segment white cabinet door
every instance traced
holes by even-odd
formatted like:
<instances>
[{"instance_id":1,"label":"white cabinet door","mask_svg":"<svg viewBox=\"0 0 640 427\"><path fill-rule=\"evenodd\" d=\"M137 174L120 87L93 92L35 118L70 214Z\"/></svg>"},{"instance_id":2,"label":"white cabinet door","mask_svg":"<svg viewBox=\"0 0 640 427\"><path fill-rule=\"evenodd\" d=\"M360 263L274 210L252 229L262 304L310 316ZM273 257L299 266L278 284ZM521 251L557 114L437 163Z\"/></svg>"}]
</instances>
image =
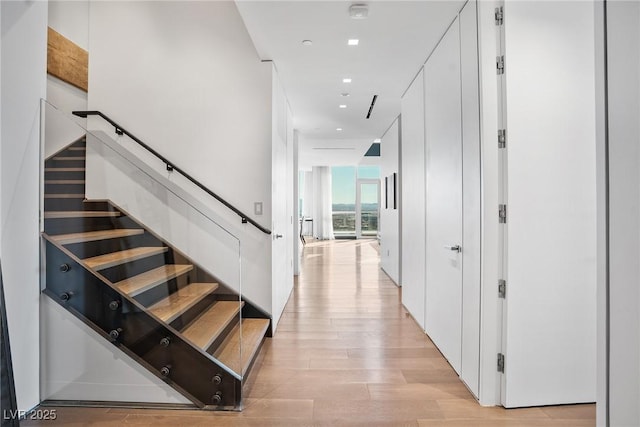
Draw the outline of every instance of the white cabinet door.
<instances>
[{"instance_id":1,"label":"white cabinet door","mask_svg":"<svg viewBox=\"0 0 640 427\"><path fill-rule=\"evenodd\" d=\"M426 306L425 329L427 333L455 370L460 374L461 364L462 316L462 225L462 160L460 44L459 19L456 19L447 32L425 66L426 168L426 232L427 236L426 253Z\"/></svg>"}]
</instances>

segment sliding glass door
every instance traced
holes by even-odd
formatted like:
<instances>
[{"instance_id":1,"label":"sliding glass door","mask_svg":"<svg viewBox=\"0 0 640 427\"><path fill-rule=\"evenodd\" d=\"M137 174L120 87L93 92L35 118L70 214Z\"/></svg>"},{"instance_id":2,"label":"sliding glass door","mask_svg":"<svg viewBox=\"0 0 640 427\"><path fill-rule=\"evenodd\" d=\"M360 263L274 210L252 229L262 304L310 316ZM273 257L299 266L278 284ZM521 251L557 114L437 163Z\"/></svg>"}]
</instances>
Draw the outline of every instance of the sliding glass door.
<instances>
[{"instance_id":1,"label":"sliding glass door","mask_svg":"<svg viewBox=\"0 0 640 427\"><path fill-rule=\"evenodd\" d=\"M358 179L356 189L356 238L376 238L378 234L378 223L380 203L380 184L378 179Z\"/></svg>"}]
</instances>

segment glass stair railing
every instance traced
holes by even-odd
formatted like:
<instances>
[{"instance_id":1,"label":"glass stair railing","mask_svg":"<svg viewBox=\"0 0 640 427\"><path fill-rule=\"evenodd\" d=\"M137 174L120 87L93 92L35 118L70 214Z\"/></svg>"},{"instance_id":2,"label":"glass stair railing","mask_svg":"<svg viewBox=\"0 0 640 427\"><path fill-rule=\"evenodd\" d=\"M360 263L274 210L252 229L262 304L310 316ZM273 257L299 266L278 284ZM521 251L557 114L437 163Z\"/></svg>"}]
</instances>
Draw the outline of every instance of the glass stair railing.
<instances>
[{"instance_id":1,"label":"glass stair railing","mask_svg":"<svg viewBox=\"0 0 640 427\"><path fill-rule=\"evenodd\" d=\"M44 126L43 139L43 192L42 227L45 280L43 292L137 362L200 408L234 410L241 409L243 380L270 325L270 319L257 306L242 298L239 239L217 222L183 190L160 173L156 174L133 155L129 155L103 134L88 132L75 121L43 101Z\"/></svg>"}]
</instances>

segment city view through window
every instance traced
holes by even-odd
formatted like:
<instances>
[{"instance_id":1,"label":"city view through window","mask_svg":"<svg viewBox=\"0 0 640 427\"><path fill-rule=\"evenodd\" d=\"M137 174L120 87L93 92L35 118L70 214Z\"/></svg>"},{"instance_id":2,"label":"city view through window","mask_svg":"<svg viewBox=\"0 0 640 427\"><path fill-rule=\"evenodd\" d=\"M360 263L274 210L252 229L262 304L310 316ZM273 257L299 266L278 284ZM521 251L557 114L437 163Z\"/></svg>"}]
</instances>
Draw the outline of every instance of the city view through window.
<instances>
[{"instance_id":1,"label":"city view through window","mask_svg":"<svg viewBox=\"0 0 640 427\"><path fill-rule=\"evenodd\" d=\"M357 220L356 216L357 206L357 197L359 192L360 209L361 237L376 237L378 229L379 201L380 192L379 181L380 171L378 166L361 166L359 167L332 167L332 213L334 233L336 237L350 237L356 235ZM356 189L359 184L360 190Z\"/></svg>"}]
</instances>

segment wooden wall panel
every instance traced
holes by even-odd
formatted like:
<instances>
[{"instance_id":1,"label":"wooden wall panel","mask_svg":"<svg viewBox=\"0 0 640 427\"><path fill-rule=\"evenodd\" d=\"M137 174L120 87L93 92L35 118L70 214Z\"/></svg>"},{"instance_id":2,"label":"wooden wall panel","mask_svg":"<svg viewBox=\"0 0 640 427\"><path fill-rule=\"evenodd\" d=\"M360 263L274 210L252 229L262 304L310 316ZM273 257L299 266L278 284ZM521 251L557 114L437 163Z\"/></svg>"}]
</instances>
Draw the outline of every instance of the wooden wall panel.
<instances>
[{"instance_id":1,"label":"wooden wall panel","mask_svg":"<svg viewBox=\"0 0 640 427\"><path fill-rule=\"evenodd\" d=\"M80 47L51 28L48 28L47 72L52 75L86 92L88 91L88 52Z\"/></svg>"}]
</instances>

